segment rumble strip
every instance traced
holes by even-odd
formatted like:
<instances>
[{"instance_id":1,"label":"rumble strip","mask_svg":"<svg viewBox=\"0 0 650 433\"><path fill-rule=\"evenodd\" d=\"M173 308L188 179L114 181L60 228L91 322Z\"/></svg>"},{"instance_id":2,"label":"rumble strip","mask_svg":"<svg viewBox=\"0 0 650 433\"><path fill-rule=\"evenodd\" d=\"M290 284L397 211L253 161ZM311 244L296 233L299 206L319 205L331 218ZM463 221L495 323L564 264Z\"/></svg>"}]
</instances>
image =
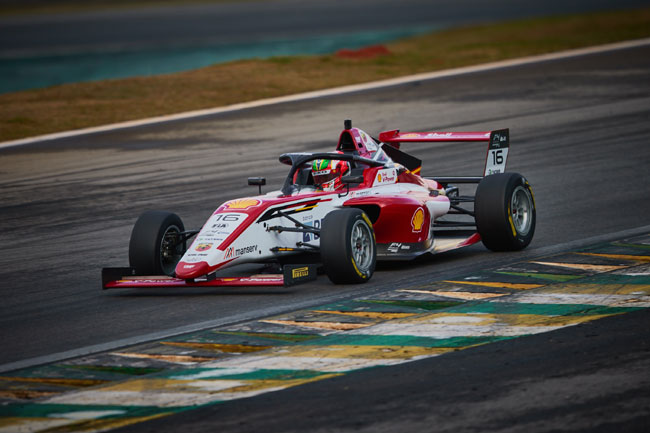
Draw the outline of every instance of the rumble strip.
<instances>
[{"instance_id":1,"label":"rumble strip","mask_svg":"<svg viewBox=\"0 0 650 433\"><path fill-rule=\"evenodd\" d=\"M363 368L399 364L502 340L546 332L650 306L650 234L620 241L602 244L580 251L566 253L415 287L404 287L372 297L365 297L232 326L226 326L57 363L5 373L0 380L0 432L74 431L87 432L104 431L206 405L253 396L350 373Z\"/></svg>"}]
</instances>

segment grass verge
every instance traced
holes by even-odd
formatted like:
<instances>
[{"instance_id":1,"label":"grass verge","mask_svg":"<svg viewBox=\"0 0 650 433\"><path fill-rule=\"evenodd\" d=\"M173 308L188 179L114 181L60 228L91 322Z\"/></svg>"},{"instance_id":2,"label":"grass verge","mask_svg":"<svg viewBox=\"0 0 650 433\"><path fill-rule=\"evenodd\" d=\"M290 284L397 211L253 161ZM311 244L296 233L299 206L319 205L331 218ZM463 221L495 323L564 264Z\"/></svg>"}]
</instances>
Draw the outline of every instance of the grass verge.
<instances>
[{"instance_id":1,"label":"grass verge","mask_svg":"<svg viewBox=\"0 0 650 433\"><path fill-rule=\"evenodd\" d=\"M230 104L400 76L457 67L650 36L650 8L636 10L530 19L454 29L405 39L387 45L390 54L364 59L341 58L334 55L286 57L232 62L175 74L60 85L44 89L17 92L0 95L0 141L185 111L222 106Z\"/></svg>"}]
</instances>

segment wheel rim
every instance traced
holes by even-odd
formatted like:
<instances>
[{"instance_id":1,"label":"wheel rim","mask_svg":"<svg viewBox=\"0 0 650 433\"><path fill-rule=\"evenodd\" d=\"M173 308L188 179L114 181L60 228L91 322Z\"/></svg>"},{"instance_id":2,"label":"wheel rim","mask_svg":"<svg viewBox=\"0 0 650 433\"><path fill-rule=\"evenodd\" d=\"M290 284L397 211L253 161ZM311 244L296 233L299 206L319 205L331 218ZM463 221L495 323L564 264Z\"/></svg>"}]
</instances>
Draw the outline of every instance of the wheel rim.
<instances>
[{"instance_id":1,"label":"wheel rim","mask_svg":"<svg viewBox=\"0 0 650 433\"><path fill-rule=\"evenodd\" d=\"M357 221L353 226L351 234L351 239L352 255L355 263L360 272L368 273L372 263L373 255L373 245L371 232L368 226L362 221Z\"/></svg>"},{"instance_id":2,"label":"wheel rim","mask_svg":"<svg viewBox=\"0 0 650 433\"><path fill-rule=\"evenodd\" d=\"M184 252L183 242L179 242L180 238L180 229L176 226L169 226L166 230L161 240L160 251L160 257L162 270L167 275L173 275L177 264L180 260Z\"/></svg>"},{"instance_id":3,"label":"wheel rim","mask_svg":"<svg viewBox=\"0 0 650 433\"><path fill-rule=\"evenodd\" d=\"M518 234L523 236L527 235L531 228L533 207L532 198L530 192L525 188L519 185L513 192L511 203L511 213L514 226Z\"/></svg>"}]
</instances>

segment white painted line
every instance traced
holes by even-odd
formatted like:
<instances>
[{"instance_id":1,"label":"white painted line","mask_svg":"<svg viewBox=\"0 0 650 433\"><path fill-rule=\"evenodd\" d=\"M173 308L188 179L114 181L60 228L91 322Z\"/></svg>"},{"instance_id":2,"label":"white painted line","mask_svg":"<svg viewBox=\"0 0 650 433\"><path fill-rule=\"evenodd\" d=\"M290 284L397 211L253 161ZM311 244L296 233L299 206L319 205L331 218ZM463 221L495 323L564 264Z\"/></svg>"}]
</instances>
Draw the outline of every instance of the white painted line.
<instances>
[{"instance_id":1,"label":"white painted line","mask_svg":"<svg viewBox=\"0 0 650 433\"><path fill-rule=\"evenodd\" d=\"M578 323L568 323L556 325L542 326L521 326L498 322L490 325L474 325L467 323L462 323L456 324L450 323L402 322L385 322L364 330L363 335L370 335L387 336L391 335L423 337L442 339L458 337L489 337L500 336L511 337L536 334L552 331L566 327L575 325ZM361 331L350 331L346 334L361 334ZM462 317L463 320L471 319L471 317ZM478 321L484 319L477 317Z\"/></svg>"},{"instance_id":2,"label":"white painted line","mask_svg":"<svg viewBox=\"0 0 650 433\"><path fill-rule=\"evenodd\" d=\"M43 403L48 404L78 405L121 406L125 405L134 406L154 406L158 407L191 406L203 405L216 402L220 400L219 395L206 392L197 392L187 391L183 392L181 387L177 390L140 390L136 391L108 390L101 388L64 394L44 400Z\"/></svg>"},{"instance_id":3,"label":"white painted line","mask_svg":"<svg viewBox=\"0 0 650 433\"><path fill-rule=\"evenodd\" d=\"M495 302L520 303L545 304L567 304L598 305L612 307L642 307L646 308L650 307L650 296L644 295L634 295L596 294L580 294L557 292L559 293L545 292L541 293L526 293L513 295L503 299L495 299L490 301ZM560 291L564 286L560 283L556 285ZM549 286L552 288L556 286Z\"/></svg>"},{"instance_id":4,"label":"white painted line","mask_svg":"<svg viewBox=\"0 0 650 433\"><path fill-rule=\"evenodd\" d=\"M300 356L283 356L277 355L271 356L253 355L245 356L235 357L212 363L206 363L200 366L204 368L220 367L223 368L245 366L243 367L259 370L280 370L284 369L293 370L308 370L331 373L342 372L348 372L360 369L379 366L395 365L411 361L414 359L406 358L386 358L382 359L362 358L338 358L322 357ZM437 356L440 354L432 354L425 357Z\"/></svg>"},{"instance_id":5,"label":"white painted line","mask_svg":"<svg viewBox=\"0 0 650 433\"><path fill-rule=\"evenodd\" d=\"M0 143L0 149L83 135L129 128L226 113L276 104L293 102L370 90L416 82L479 72L567 58L650 45L650 38L640 39L552 53L494 62L478 65L412 75L366 83L339 87L303 93L236 104L209 109L198 110L162 116L74 130L3 142Z\"/></svg>"}]
</instances>

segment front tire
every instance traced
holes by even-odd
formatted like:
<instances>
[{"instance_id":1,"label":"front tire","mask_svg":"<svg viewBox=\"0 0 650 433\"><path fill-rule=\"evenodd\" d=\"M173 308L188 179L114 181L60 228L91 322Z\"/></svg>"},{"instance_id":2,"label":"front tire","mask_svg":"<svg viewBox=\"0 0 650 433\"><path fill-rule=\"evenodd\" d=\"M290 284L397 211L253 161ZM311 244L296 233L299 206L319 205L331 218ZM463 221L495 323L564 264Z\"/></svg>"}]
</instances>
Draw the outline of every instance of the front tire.
<instances>
[{"instance_id":1,"label":"front tire","mask_svg":"<svg viewBox=\"0 0 650 433\"><path fill-rule=\"evenodd\" d=\"M331 281L336 284L344 284L365 283L372 277L376 264L376 248L375 237L370 220L362 210L354 208L331 211L323 220L320 236L320 243L321 257L326 274Z\"/></svg>"},{"instance_id":2,"label":"front tire","mask_svg":"<svg viewBox=\"0 0 650 433\"><path fill-rule=\"evenodd\" d=\"M476 191L475 204L475 217L477 229L485 246L492 251L516 251L525 248L531 241L534 235L536 222L536 211L534 197L531 186L523 176L517 173L502 173L487 176L481 180Z\"/></svg>"},{"instance_id":3,"label":"front tire","mask_svg":"<svg viewBox=\"0 0 650 433\"><path fill-rule=\"evenodd\" d=\"M184 230L184 226L181 219L174 213L163 211L148 211L140 215L133 228L129 245L129 258L130 266L134 268L139 275L163 275L174 276L176 264L180 261L186 249L186 242L181 240L181 235Z\"/></svg>"}]
</instances>

